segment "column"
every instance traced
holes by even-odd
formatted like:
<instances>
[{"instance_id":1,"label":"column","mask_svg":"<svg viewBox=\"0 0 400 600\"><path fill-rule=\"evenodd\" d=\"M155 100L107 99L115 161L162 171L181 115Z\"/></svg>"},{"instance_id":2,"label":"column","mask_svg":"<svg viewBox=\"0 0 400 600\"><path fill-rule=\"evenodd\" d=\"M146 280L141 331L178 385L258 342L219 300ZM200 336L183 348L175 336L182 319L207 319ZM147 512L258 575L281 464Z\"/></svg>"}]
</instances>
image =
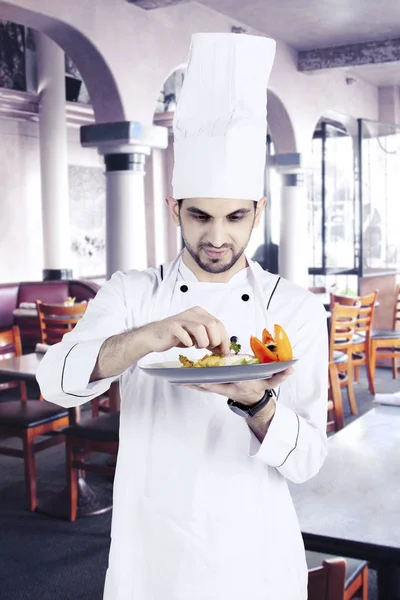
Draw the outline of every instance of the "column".
<instances>
[{"instance_id":1,"label":"column","mask_svg":"<svg viewBox=\"0 0 400 600\"><path fill-rule=\"evenodd\" d=\"M282 181L281 194L281 215L279 261L279 272L281 276L303 287L308 288L308 250L309 246L307 216L307 198L305 182L305 174L303 170L287 168L281 170Z\"/></svg>"},{"instance_id":2,"label":"column","mask_svg":"<svg viewBox=\"0 0 400 600\"><path fill-rule=\"evenodd\" d=\"M148 262L149 266L157 266L164 263L168 260L168 249L167 245L168 235L168 225L169 219L168 208L165 200L167 195L166 182L165 151L157 148L156 147L146 161L145 194L147 233L147 244Z\"/></svg>"},{"instance_id":3,"label":"column","mask_svg":"<svg viewBox=\"0 0 400 600\"><path fill-rule=\"evenodd\" d=\"M379 120L384 123L389 123L400 124L400 86L383 86L378 88L379 114Z\"/></svg>"},{"instance_id":4,"label":"column","mask_svg":"<svg viewBox=\"0 0 400 600\"><path fill-rule=\"evenodd\" d=\"M166 128L150 125L143 125L137 122L127 121L126 122L104 123L81 127L81 143L83 147L97 148L100 154L104 156L106 171L106 240L107 274L108 278L117 270L126 271L130 269L142 270L147 267L147 257L146 236L153 232L146 232L146 212L144 179L146 157L150 155L152 149L166 148L168 142Z\"/></svg>"},{"instance_id":5,"label":"column","mask_svg":"<svg viewBox=\"0 0 400 600\"><path fill-rule=\"evenodd\" d=\"M143 271L147 266L146 230L144 184L145 166L145 155L134 153L122 153L120 154L106 154L104 158L106 167L106 249L107 275L111 276L117 270L126 271L133 268Z\"/></svg>"},{"instance_id":6,"label":"column","mask_svg":"<svg viewBox=\"0 0 400 600\"><path fill-rule=\"evenodd\" d=\"M65 72L64 53L61 48L45 35L37 33L36 37L38 72L40 150L41 172L42 204L44 261L43 279L62 279L72 278L71 266L72 262L68 186L67 128L65 98Z\"/></svg>"}]
</instances>

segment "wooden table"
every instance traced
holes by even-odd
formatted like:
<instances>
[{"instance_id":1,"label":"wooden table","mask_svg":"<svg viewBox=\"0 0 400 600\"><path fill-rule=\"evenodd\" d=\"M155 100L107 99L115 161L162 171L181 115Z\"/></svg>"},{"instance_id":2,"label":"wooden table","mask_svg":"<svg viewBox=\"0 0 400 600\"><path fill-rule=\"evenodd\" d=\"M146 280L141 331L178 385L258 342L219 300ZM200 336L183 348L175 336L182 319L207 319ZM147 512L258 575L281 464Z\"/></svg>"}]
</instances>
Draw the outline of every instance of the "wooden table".
<instances>
[{"instance_id":1,"label":"wooden table","mask_svg":"<svg viewBox=\"0 0 400 600\"><path fill-rule=\"evenodd\" d=\"M86 516L103 513L112 508L112 492L107 485L103 486L99 485L93 486L88 484L84 478L80 476L78 480L79 495L78 496L78 510L77 517ZM15 380L19 379L24 380L35 380L37 370L43 355L38 353L30 353L18 357L14 357L0 360L0 376L9 377ZM69 499L68 489L65 487L60 490L52 490L45 499L38 499L38 507L37 511L47 515L62 518L68 518L69 510L68 511ZM80 407L72 407L68 409L69 417L69 421L71 425L78 423L80 419ZM118 399L118 394L112 394L112 397L116 403ZM118 408L110 406L111 410Z\"/></svg>"},{"instance_id":2,"label":"wooden table","mask_svg":"<svg viewBox=\"0 0 400 600\"><path fill-rule=\"evenodd\" d=\"M400 407L379 406L362 416L329 439L329 453L324 465L318 475L303 485L289 485L298 515L306 549L368 560L378 572L379 600L400 600Z\"/></svg>"}]
</instances>

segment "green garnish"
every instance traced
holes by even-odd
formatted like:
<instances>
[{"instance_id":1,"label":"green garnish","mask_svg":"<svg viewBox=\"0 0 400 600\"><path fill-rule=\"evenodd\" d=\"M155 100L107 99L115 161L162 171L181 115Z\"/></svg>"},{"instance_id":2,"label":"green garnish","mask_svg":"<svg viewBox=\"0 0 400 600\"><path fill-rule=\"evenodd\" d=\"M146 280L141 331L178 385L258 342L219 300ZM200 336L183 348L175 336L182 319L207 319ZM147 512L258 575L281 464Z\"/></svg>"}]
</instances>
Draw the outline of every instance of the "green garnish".
<instances>
[{"instance_id":1,"label":"green garnish","mask_svg":"<svg viewBox=\"0 0 400 600\"><path fill-rule=\"evenodd\" d=\"M231 351L233 351L236 355L240 353L241 348L241 344L240 344L236 342L231 342L230 347Z\"/></svg>"}]
</instances>

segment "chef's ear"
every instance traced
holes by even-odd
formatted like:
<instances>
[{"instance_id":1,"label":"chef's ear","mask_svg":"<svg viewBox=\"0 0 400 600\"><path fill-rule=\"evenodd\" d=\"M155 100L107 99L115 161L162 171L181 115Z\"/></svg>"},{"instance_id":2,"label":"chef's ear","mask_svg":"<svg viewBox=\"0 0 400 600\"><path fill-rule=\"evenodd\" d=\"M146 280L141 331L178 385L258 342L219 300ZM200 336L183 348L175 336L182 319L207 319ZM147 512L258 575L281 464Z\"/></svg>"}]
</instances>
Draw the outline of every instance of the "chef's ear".
<instances>
[{"instance_id":1,"label":"chef's ear","mask_svg":"<svg viewBox=\"0 0 400 600\"><path fill-rule=\"evenodd\" d=\"M180 224L180 210L179 201L169 196L166 198L166 202L168 206L172 219L175 225L179 226Z\"/></svg>"},{"instance_id":2,"label":"chef's ear","mask_svg":"<svg viewBox=\"0 0 400 600\"><path fill-rule=\"evenodd\" d=\"M258 227L266 204L266 197L262 197L257 203L256 210L256 214L254 223L254 227Z\"/></svg>"}]
</instances>

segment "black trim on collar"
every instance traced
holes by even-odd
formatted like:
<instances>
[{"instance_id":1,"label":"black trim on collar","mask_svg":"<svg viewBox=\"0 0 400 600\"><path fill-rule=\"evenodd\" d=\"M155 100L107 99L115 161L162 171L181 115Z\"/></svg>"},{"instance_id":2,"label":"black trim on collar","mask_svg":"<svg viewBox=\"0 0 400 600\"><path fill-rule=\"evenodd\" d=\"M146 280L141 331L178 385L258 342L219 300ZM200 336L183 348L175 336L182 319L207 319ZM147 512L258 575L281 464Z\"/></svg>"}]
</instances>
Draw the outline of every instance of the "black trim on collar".
<instances>
[{"instance_id":1,"label":"black trim on collar","mask_svg":"<svg viewBox=\"0 0 400 600\"><path fill-rule=\"evenodd\" d=\"M163 265L160 265L160 271L161 281L163 281L164 277L164 272Z\"/></svg>"},{"instance_id":2,"label":"black trim on collar","mask_svg":"<svg viewBox=\"0 0 400 600\"><path fill-rule=\"evenodd\" d=\"M267 310L268 310L272 299L276 291L278 285L281 279L281 277L279 277L275 285L268 302L267 306Z\"/></svg>"}]
</instances>

